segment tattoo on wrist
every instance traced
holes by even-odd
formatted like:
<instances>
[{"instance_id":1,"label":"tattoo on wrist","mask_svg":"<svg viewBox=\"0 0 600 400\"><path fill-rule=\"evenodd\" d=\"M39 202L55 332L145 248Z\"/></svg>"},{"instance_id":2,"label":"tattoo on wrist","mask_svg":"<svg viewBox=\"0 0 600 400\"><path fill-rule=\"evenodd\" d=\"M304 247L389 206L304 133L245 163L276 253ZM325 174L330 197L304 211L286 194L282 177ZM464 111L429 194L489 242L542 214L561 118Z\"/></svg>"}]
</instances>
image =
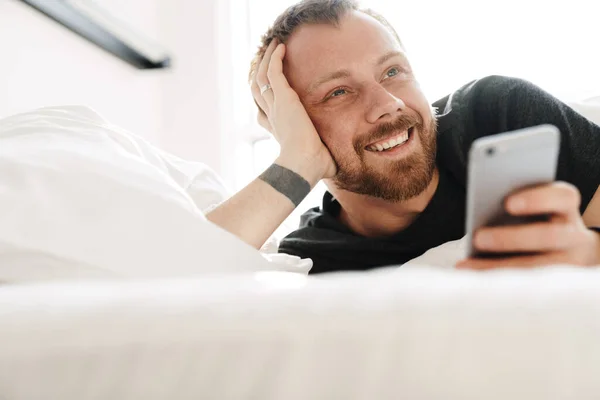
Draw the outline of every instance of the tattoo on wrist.
<instances>
[{"instance_id":1,"label":"tattoo on wrist","mask_svg":"<svg viewBox=\"0 0 600 400\"><path fill-rule=\"evenodd\" d=\"M305 180L302 176L286 168L273 163L272 165L261 174L259 178L271 186L276 190L285 196L297 207L301 202L309 193L311 189L309 182Z\"/></svg>"}]
</instances>

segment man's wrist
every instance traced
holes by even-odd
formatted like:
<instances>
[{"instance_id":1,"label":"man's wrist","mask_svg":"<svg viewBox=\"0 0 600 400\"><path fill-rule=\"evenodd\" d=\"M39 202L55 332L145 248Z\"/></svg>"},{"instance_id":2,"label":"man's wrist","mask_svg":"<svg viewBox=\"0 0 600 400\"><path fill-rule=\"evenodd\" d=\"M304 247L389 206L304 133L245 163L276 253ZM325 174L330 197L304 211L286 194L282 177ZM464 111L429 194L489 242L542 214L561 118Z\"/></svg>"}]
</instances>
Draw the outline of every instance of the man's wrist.
<instances>
[{"instance_id":1,"label":"man's wrist","mask_svg":"<svg viewBox=\"0 0 600 400\"><path fill-rule=\"evenodd\" d=\"M322 178L323 180L324 172L319 167L318 163L309 158L295 157L289 157L282 155L275 160L274 164L284 167L296 173L308 182L312 189Z\"/></svg>"},{"instance_id":2,"label":"man's wrist","mask_svg":"<svg viewBox=\"0 0 600 400\"><path fill-rule=\"evenodd\" d=\"M274 163L259 176L259 179L271 186L274 189L286 197L297 207L310 192L312 188L309 182L295 172L287 168Z\"/></svg>"}]
</instances>

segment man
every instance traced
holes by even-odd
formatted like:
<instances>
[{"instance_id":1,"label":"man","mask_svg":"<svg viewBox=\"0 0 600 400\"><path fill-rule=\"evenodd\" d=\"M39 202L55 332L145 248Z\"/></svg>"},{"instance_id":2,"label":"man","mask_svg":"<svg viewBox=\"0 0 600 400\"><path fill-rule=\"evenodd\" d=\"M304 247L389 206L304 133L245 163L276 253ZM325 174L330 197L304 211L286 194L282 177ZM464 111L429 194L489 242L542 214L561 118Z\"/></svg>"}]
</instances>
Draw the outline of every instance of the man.
<instances>
[{"instance_id":1,"label":"man","mask_svg":"<svg viewBox=\"0 0 600 400\"><path fill-rule=\"evenodd\" d=\"M522 80L496 76L474 81L430 105L420 88L397 33L381 16L361 9L351 0L305 0L291 7L280 16L264 37L251 71L254 97L260 108L259 123L274 134L281 146L281 156L262 176L208 217L258 248L319 180L324 179L329 190L324 197L322 207L305 212L300 228L282 241L279 251L313 259L313 273L343 270L361 270L388 265L400 265L432 248L464 236L466 167L468 149L475 138L544 123L556 125L562 134L557 183L523 191L507 198L507 211L514 214L553 213L551 222L481 230L475 236L475 247L494 252L532 252L536 255L489 260L464 260L459 267L481 269L509 266L527 267L557 263L600 265L600 234L589 228L600 225L600 128L532 84Z\"/></svg>"}]
</instances>

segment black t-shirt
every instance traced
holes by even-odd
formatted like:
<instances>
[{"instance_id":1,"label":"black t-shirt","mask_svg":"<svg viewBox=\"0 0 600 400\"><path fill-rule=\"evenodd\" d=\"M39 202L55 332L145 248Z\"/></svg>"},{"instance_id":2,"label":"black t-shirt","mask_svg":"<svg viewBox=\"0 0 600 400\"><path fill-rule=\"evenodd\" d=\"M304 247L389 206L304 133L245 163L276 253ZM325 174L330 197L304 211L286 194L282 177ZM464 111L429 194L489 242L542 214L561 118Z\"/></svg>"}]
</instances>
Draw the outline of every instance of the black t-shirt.
<instances>
[{"instance_id":1,"label":"black t-shirt","mask_svg":"<svg viewBox=\"0 0 600 400\"><path fill-rule=\"evenodd\" d=\"M355 234L338 220L340 205L328 191L324 196L322 207L311 208L302 216L300 228L283 239L279 247L280 252L312 259L314 264L311 273L317 273L347 270L361 270L390 265L400 265L443 243L465 236L465 205L468 152L473 141L481 137L547 123L557 126L561 133L561 145L556 179L574 184L582 194L581 213L585 210L600 183L600 128L549 94L529 82L520 79L498 76L490 76L470 83L433 104L438 110L437 164L440 174L439 185L432 199L426 208L408 228L388 237L370 238Z\"/></svg>"}]
</instances>

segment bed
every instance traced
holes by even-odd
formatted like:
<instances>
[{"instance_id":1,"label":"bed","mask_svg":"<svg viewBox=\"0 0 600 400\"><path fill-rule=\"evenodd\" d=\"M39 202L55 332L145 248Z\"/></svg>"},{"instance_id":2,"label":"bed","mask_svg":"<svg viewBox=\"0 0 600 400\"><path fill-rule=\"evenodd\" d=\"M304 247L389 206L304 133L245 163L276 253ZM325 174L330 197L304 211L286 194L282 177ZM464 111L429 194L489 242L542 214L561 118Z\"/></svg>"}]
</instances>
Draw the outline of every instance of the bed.
<instances>
[{"instance_id":1,"label":"bed","mask_svg":"<svg viewBox=\"0 0 600 400\"><path fill-rule=\"evenodd\" d=\"M6 287L0 293L0 392L5 399L122 399L373 399L396 398L419 399L578 399L597 399L600 394L598 371L600 364L600 271L556 267L526 272L466 273L433 268L413 268L315 278L288 272L263 272L247 275L125 282L52 283Z\"/></svg>"},{"instance_id":2,"label":"bed","mask_svg":"<svg viewBox=\"0 0 600 400\"><path fill-rule=\"evenodd\" d=\"M259 253L206 221L203 212L229 196L217 175L199 163L188 163L161 152L138 137L113 126L90 109L78 107L53 107L0 120L0 244L0 320L0 399L15 399L363 399L386 398L430 399L595 399L600 397L600 289L600 269L557 265L528 271L508 270L477 273L450 268L464 249L464 240L448 243L399 268L387 268L369 272L306 276L312 262L283 255ZM600 109L587 103L590 119Z\"/></svg>"}]
</instances>

